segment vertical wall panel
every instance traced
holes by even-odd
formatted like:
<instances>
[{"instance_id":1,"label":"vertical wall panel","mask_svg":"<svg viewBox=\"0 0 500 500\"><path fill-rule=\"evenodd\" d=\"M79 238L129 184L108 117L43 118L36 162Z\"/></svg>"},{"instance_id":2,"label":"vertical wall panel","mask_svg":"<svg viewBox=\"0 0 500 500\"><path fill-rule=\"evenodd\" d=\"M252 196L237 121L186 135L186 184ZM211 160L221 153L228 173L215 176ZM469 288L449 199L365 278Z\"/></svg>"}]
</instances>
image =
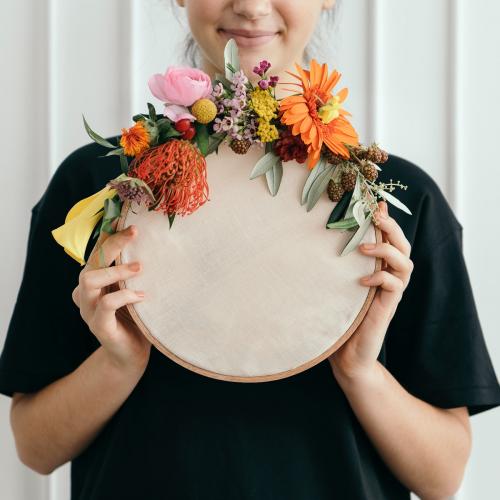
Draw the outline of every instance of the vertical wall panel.
<instances>
[{"instance_id":1,"label":"vertical wall panel","mask_svg":"<svg viewBox=\"0 0 500 500\"><path fill-rule=\"evenodd\" d=\"M500 36L498 25L500 18L500 3L495 0L483 0L475 2L461 1L461 46L460 63L461 67L460 116L459 162L461 169L461 185L460 201L464 231L465 251L482 326L489 349L498 373L500 369L500 344L497 291L500 275L498 268L498 248L500 244L498 216L498 206L499 194L498 183L500 164L495 148L498 143L500 104L498 97L500 70L498 51ZM473 417L474 449L467 472L466 490L467 498L493 498L498 496L497 485L500 460L498 451L500 447L499 411L495 410Z\"/></svg>"},{"instance_id":2,"label":"vertical wall panel","mask_svg":"<svg viewBox=\"0 0 500 500\"><path fill-rule=\"evenodd\" d=\"M417 2L386 0L380 0L381 14L381 38L379 72L381 80L378 109L380 128L379 133L385 145L394 153L406 156L429 172L446 192L447 189L445 171L447 159L446 143L447 139L447 70L448 40L447 1L423 0Z\"/></svg>"},{"instance_id":3,"label":"vertical wall panel","mask_svg":"<svg viewBox=\"0 0 500 500\"><path fill-rule=\"evenodd\" d=\"M0 136L2 156L2 209L4 213L0 229L2 237L2 257L0 261L1 288L0 305L0 341L2 345L21 281L32 206L37 202L45 187L49 173L46 124L47 86L47 47L48 33L46 1L17 0L1 3L2 27L0 34L1 67L0 92L2 99L2 118L0 122ZM0 396L0 499L44 499L46 478L35 474L20 462L17 456L9 420L10 398Z\"/></svg>"},{"instance_id":4,"label":"vertical wall panel","mask_svg":"<svg viewBox=\"0 0 500 500\"><path fill-rule=\"evenodd\" d=\"M131 116L129 63L131 38L134 34L130 32L129 2L124 0L89 0L83 3L76 0L52 0L53 13L51 81L51 110L53 133L53 141L52 168L56 168L65 156L77 147L90 141L83 127L82 113L93 129L105 136L119 133L121 126L128 126Z\"/></svg>"}]
</instances>

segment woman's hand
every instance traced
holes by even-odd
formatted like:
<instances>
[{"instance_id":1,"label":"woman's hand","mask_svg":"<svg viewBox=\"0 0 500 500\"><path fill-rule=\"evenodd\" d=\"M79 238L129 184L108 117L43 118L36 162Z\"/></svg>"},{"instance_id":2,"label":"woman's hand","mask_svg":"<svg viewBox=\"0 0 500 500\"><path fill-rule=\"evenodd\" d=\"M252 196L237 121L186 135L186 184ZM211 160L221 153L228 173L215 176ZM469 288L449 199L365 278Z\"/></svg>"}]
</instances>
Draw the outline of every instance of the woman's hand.
<instances>
[{"instance_id":1,"label":"woman's hand","mask_svg":"<svg viewBox=\"0 0 500 500\"><path fill-rule=\"evenodd\" d=\"M413 263L409 258L411 246L397 222L388 215L387 205L386 201L380 201L376 219L382 232L382 242L374 245L372 249L366 248L363 244L358 247L360 251L366 255L379 257L383 258L382 269L368 276L360 279L360 283L365 286L378 286L373 300L368 311L360 324L349 339L335 352L328 358L335 374L341 374L350 378L373 374L376 367L378 357L390 322L396 310L397 306L408 283L413 269Z\"/></svg>"},{"instance_id":2,"label":"woman's hand","mask_svg":"<svg viewBox=\"0 0 500 500\"><path fill-rule=\"evenodd\" d=\"M82 317L101 344L112 362L122 369L145 369L149 359L151 344L139 330L124 305L141 301L144 297L143 293L127 289L120 290L117 281L127 279L139 274L141 270L140 262L111 266L112 262L117 258L123 249L137 234L137 227L130 226L124 230L119 231L110 235L102 232L85 266L80 273L78 286L74 290L72 294L73 301L79 308ZM106 267L101 267L102 258Z\"/></svg>"}]
</instances>

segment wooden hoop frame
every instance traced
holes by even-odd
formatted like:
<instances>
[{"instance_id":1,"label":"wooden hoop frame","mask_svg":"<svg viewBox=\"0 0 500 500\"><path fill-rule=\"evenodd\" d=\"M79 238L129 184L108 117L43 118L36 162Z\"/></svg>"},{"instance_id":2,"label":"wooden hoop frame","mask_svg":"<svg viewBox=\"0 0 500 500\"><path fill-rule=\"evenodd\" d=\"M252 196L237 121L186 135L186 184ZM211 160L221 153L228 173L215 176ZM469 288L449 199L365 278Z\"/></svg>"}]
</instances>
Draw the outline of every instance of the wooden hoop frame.
<instances>
[{"instance_id":1,"label":"wooden hoop frame","mask_svg":"<svg viewBox=\"0 0 500 500\"><path fill-rule=\"evenodd\" d=\"M272 381L282 379L302 372L316 365L328 357L337 350L350 338L364 318L369 309L378 287L372 285L369 290L365 301L361 309L348 329L331 347L315 358L292 369L269 375L249 376L248 377L222 374L205 369L188 362L173 353L155 338L144 324L142 320L132 304L127 304L126 307L130 315L144 336L163 354L178 364L196 373L215 379L234 382L248 382L246 383ZM127 200L123 204L116 231L123 230L128 211L130 207L131 203ZM382 234L380 229L374 224L376 243L382 242ZM381 270L382 264L382 259L376 256L375 263L374 272ZM124 280L120 280L118 283L120 289L127 288ZM121 254L116 259L117 265L122 265Z\"/></svg>"}]
</instances>

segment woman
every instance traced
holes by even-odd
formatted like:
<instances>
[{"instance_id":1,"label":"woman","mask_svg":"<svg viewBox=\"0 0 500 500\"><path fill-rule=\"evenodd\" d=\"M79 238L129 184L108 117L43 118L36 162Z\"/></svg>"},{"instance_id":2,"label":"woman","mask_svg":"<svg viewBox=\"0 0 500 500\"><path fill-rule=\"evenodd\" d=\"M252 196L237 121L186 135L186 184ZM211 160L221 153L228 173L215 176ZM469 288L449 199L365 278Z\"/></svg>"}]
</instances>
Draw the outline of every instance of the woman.
<instances>
[{"instance_id":1,"label":"woman","mask_svg":"<svg viewBox=\"0 0 500 500\"><path fill-rule=\"evenodd\" d=\"M500 388L485 345L462 252L462 228L435 182L417 165L391 154L380 175L381 182L393 176L412 187L399 195L406 206L416 207L412 218L398 212L389 217L386 203L380 203L379 219L384 241L373 248L359 247L362 253L383 258L386 267L360 283L379 288L366 316L350 339L327 360L300 374L273 382L243 384L210 379L180 367L158 352L117 309L148 298L128 289L117 291L116 282L141 272L140 265L111 265L124 247L140 235L133 226L101 240L107 266L100 269L98 257L93 251L82 271L63 253L50 234L75 202L94 193L120 172L115 158L98 158L104 149L93 142L74 151L59 166L41 200L33 207L26 267L0 362L0 392L13 397L11 421L20 460L38 473L47 474L71 459L72 499L314 499L408 499L410 489L424 499L450 497L460 486L471 447L469 416L500 405ZM212 76L223 68L222 51L228 37L237 39L242 66L249 75L254 62L266 55L284 81L295 60L299 61L322 13L334 8L334 0L177 0L185 8L193 36L200 48L202 68Z\"/></svg>"}]
</instances>

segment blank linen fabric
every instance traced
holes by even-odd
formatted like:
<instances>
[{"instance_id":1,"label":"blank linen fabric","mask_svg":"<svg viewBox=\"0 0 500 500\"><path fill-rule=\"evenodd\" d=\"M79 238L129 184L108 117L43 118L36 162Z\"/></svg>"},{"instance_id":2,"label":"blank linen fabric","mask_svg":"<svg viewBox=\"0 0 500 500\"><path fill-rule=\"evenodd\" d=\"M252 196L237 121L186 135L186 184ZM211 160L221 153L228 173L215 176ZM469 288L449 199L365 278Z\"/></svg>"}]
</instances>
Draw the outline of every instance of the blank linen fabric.
<instances>
[{"instance_id":1,"label":"blank linen fabric","mask_svg":"<svg viewBox=\"0 0 500 500\"><path fill-rule=\"evenodd\" d=\"M374 271L376 259L355 250L341 258L340 252L353 233L326 228L326 223L335 204L324 194L310 212L300 203L303 186L310 172L305 165L292 161L283 163L283 175L278 193L272 197L264 175L250 180L250 174L255 164L264 153L263 148L252 147L246 155L237 155L224 143L218 153L207 156L207 174L210 200L190 215L176 217L171 229L165 214L134 205L128 214L123 227L134 224L139 228L139 236L122 252L122 263L140 260L143 264L143 273L126 282L127 288L145 290L147 298L134 306L146 328L168 350L193 365L219 374L249 377L275 374L293 369L316 358L329 349L350 327L366 301L370 289L358 283L359 278ZM362 240L375 242L375 229L373 224Z\"/></svg>"}]
</instances>

